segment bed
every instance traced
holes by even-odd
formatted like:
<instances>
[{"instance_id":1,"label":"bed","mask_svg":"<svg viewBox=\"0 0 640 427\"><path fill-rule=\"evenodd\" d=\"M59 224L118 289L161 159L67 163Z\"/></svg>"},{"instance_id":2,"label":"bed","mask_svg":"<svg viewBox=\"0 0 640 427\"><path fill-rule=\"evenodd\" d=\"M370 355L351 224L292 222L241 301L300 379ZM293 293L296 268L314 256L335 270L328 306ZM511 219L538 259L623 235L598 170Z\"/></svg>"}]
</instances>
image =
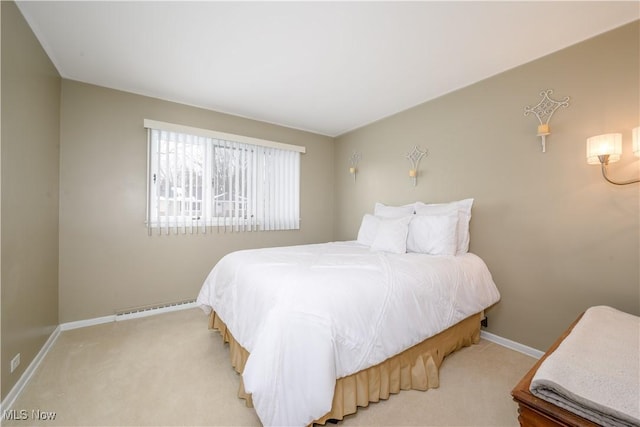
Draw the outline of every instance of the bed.
<instances>
[{"instance_id":1,"label":"bed","mask_svg":"<svg viewBox=\"0 0 640 427\"><path fill-rule=\"evenodd\" d=\"M210 326L221 331L224 339L230 343L232 364L241 375L240 395L252 404L263 425L307 425L355 412L356 406L363 406L406 388L425 389L438 386L438 369L445 355L478 340L481 313L499 300L499 294L486 265L479 257L464 250L459 253L458 220L450 221L455 242L453 246L443 241L435 246L448 247L446 255L409 251L409 226L416 217L414 205L408 215L383 215L384 210L377 205L372 219L363 219L357 241L339 242L237 251L223 257L211 271L201 289L197 301L210 316ZM444 223L434 218L459 212L457 207L453 211L437 209L429 225L440 229ZM414 230L414 236L424 236L426 229Z\"/></svg>"}]
</instances>

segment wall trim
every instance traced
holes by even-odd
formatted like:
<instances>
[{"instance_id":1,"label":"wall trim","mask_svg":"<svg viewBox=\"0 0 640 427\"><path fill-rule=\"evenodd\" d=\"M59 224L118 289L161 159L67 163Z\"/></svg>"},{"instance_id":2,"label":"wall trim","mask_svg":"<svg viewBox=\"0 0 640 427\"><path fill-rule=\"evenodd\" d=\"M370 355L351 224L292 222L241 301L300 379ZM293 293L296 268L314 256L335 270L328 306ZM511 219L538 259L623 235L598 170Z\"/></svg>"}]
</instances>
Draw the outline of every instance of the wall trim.
<instances>
[{"instance_id":1,"label":"wall trim","mask_svg":"<svg viewBox=\"0 0 640 427\"><path fill-rule=\"evenodd\" d=\"M71 330L91 326L113 322L133 319L151 316L171 312L194 308L199 306L196 302L192 302L176 305L166 306L123 314L117 314L90 319L68 322L64 323L60 325L62 331Z\"/></svg>"},{"instance_id":2,"label":"wall trim","mask_svg":"<svg viewBox=\"0 0 640 427\"><path fill-rule=\"evenodd\" d=\"M115 320L116 315L109 315L111 316L97 317L99 318L88 319L77 321L68 322L60 324L61 331L66 331L86 327L107 323L116 321Z\"/></svg>"},{"instance_id":3,"label":"wall trim","mask_svg":"<svg viewBox=\"0 0 640 427\"><path fill-rule=\"evenodd\" d=\"M528 346L499 336L485 331L481 331L481 337L489 341L510 349L538 359L540 359L544 354L544 352Z\"/></svg>"},{"instance_id":4,"label":"wall trim","mask_svg":"<svg viewBox=\"0 0 640 427\"><path fill-rule=\"evenodd\" d=\"M4 410L10 409L43 360L54 344L61 333L61 327L57 326L55 330L51 334L43 346L20 377L19 379L9 392L4 400L0 404L0 414L4 414Z\"/></svg>"}]
</instances>

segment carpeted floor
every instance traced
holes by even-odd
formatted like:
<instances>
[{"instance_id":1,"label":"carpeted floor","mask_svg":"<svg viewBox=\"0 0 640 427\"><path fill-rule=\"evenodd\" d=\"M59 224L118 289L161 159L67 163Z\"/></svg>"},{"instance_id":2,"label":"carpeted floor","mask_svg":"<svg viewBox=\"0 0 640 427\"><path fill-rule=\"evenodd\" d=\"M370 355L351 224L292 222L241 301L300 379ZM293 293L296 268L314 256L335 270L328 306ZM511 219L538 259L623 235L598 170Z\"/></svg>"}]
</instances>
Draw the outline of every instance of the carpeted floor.
<instances>
[{"instance_id":1,"label":"carpeted floor","mask_svg":"<svg viewBox=\"0 0 640 427\"><path fill-rule=\"evenodd\" d=\"M26 420L4 420L2 426L260 426L256 413L235 396L240 379L230 365L228 350L218 333L207 329L208 318L200 309L189 309L138 319L111 323L63 332L12 407L16 416ZM482 339L479 344L461 350L446 358L440 370L440 387L425 392L404 391L388 400L373 404L348 417L337 425L348 426L518 426L516 405L511 399L510 390L534 363L535 359ZM55 413L55 419L37 420L38 413L43 418L50 418L50 413Z\"/></svg>"}]
</instances>

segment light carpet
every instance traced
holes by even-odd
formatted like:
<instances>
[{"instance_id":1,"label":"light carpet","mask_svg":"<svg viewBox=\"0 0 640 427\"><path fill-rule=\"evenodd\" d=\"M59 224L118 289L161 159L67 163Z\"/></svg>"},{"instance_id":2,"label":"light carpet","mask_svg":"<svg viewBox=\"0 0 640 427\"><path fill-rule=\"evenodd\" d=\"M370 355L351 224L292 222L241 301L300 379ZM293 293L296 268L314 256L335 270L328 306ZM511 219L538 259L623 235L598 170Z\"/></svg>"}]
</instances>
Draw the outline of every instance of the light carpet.
<instances>
[{"instance_id":1,"label":"light carpet","mask_svg":"<svg viewBox=\"0 0 640 427\"><path fill-rule=\"evenodd\" d=\"M217 332L208 330L208 318L201 310L196 308L136 319L110 323L62 332L12 407L14 415L25 420L4 420L2 426L259 426L260 422L253 409L247 407L237 396L239 377L230 365L228 349ZM337 426L518 426L516 405L511 399L510 390L535 363L535 359L482 339L479 344L460 350L445 359L440 371L440 388L425 391L403 391L387 400L372 404L345 418ZM50 414L55 413L55 419L37 420L38 416Z\"/></svg>"}]
</instances>

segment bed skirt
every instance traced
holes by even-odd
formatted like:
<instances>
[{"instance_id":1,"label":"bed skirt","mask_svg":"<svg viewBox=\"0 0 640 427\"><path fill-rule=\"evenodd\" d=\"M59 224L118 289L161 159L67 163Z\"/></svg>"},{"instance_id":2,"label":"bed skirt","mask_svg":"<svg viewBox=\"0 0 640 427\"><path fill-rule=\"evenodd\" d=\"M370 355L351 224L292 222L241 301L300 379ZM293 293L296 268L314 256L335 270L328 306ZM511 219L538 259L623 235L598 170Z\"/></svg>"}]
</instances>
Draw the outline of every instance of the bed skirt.
<instances>
[{"instance_id":1,"label":"bed skirt","mask_svg":"<svg viewBox=\"0 0 640 427\"><path fill-rule=\"evenodd\" d=\"M391 394L396 394L403 390L425 390L439 387L439 368L446 356L461 348L479 342L481 313L469 317L444 331L374 366L336 380L336 383L331 411L313 423L324 424L330 419L341 420L347 415L355 413L358 407L366 407L371 402L388 399ZM222 320L212 310L209 321L209 328L218 330L225 342L229 343L231 364L238 373L242 373L249 354L233 337ZM252 407L251 395L245 392L241 376L238 397L245 399L248 407Z\"/></svg>"}]
</instances>

